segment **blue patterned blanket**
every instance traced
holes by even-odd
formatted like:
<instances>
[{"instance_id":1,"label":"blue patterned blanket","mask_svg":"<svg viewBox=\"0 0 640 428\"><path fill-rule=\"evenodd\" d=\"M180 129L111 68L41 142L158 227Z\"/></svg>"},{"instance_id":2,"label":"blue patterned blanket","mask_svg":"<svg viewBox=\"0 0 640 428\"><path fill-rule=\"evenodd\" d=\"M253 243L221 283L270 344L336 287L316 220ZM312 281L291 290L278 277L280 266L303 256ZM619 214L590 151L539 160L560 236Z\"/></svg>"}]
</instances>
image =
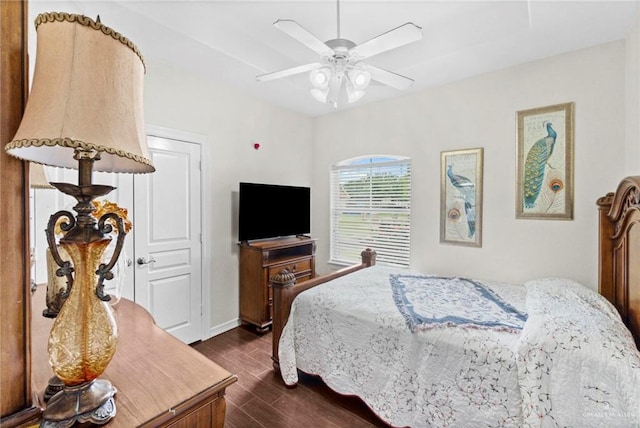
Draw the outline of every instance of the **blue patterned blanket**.
<instances>
[{"instance_id":1,"label":"blue patterned blanket","mask_svg":"<svg viewBox=\"0 0 640 428\"><path fill-rule=\"evenodd\" d=\"M411 332L442 326L457 326L517 331L521 331L528 317L525 313L520 312L504 301L488 287L482 283L463 278L397 274L391 274L390 279L394 301Z\"/></svg>"}]
</instances>

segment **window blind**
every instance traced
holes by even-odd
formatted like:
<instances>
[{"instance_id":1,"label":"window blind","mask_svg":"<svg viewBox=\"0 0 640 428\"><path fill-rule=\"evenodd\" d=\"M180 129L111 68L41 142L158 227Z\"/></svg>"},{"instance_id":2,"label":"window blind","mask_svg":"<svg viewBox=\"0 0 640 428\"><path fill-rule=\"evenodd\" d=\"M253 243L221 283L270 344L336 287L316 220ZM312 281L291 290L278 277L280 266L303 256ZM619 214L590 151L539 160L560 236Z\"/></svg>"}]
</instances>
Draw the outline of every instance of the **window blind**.
<instances>
[{"instance_id":1,"label":"window blind","mask_svg":"<svg viewBox=\"0 0 640 428\"><path fill-rule=\"evenodd\" d=\"M345 264L358 263L361 259L360 254L363 249L372 247L377 253L377 262L382 264L408 267L410 262L411 190L411 170L410 159L373 158L361 158L332 166L331 173L331 229L330 258L332 263Z\"/></svg>"}]
</instances>

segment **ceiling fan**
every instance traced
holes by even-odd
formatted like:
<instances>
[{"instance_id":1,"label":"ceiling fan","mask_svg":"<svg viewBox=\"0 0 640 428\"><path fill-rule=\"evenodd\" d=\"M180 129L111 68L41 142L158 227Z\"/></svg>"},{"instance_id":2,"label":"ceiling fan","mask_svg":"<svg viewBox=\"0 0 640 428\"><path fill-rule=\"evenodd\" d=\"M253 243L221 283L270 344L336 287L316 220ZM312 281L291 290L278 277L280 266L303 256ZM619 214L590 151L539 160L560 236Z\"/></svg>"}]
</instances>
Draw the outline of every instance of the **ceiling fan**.
<instances>
[{"instance_id":1,"label":"ceiling fan","mask_svg":"<svg viewBox=\"0 0 640 428\"><path fill-rule=\"evenodd\" d=\"M336 109L341 88L344 84L348 102L355 102L363 96L371 80L401 90L411 87L414 81L409 78L363 62L362 60L422 39L422 28L409 22L358 45L351 41L340 37L340 1L337 0L337 38L323 42L293 20L279 19L273 25L300 42L321 56L320 62L315 62L257 76L256 80L264 82L310 71L310 78L312 86L311 93L319 102L332 104Z\"/></svg>"}]
</instances>

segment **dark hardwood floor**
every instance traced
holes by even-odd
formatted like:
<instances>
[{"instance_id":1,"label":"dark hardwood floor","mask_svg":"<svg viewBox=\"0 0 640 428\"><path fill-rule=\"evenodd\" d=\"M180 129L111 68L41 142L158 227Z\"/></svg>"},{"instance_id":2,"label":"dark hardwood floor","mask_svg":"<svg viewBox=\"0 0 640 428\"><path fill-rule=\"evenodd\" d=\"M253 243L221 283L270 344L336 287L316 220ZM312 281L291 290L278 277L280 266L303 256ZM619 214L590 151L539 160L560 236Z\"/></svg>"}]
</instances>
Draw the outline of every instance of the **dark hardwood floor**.
<instances>
[{"instance_id":1,"label":"dark hardwood floor","mask_svg":"<svg viewBox=\"0 0 640 428\"><path fill-rule=\"evenodd\" d=\"M358 398L337 394L330 389L317 377L301 374L299 384L293 388L287 388L279 375L274 372L271 361L271 332L261 336L244 327L239 327L202 342L191 345L197 350L219 365L238 376L238 381L226 389L227 411L225 427L234 428L262 427L269 428L289 427L293 428L340 427L388 427Z\"/></svg>"}]
</instances>

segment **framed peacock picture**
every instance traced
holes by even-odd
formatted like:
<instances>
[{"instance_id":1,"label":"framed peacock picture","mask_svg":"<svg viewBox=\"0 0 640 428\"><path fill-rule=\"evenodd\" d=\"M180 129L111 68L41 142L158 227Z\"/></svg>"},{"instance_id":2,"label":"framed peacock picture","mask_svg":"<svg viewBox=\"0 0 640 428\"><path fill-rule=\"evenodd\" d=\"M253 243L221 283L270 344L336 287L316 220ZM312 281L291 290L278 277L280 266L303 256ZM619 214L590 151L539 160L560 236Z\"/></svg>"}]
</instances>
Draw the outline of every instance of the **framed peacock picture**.
<instances>
[{"instance_id":1,"label":"framed peacock picture","mask_svg":"<svg viewBox=\"0 0 640 428\"><path fill-rule=\"evenodd\" d=\"M441 204L440 227L440 242L477 247L481 247L482 243L483 148L467 149L441 152Z\"/></svg>"},{"instance_id":2,"label":"framed peacock picture","mask_svg":"<svg viewBox=\"0 0 640 428\"><path fill-rule=\"evenodd\" d=\"M573 156L574 134L574 103L565 103L517 112L517 180L516 219L550 219L573 220L573 179L574 161Z\"/></svg>"}]
</instances>

